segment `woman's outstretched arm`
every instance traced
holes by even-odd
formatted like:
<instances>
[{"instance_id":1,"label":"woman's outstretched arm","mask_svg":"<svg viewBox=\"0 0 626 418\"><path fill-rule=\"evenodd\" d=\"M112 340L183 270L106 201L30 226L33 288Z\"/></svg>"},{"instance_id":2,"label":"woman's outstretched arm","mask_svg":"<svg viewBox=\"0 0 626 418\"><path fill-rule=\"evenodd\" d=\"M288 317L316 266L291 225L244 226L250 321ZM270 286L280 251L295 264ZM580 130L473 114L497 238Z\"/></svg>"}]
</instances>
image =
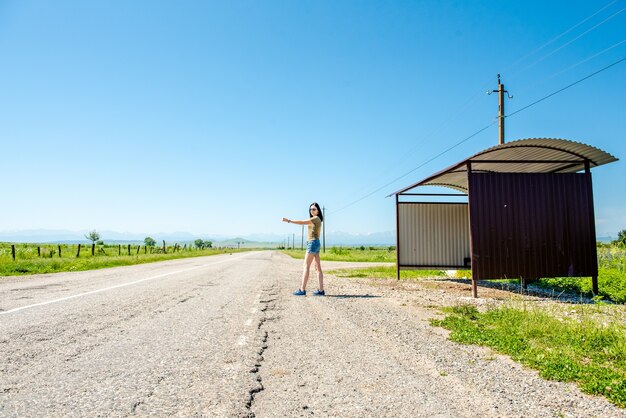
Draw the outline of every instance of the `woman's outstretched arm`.
<instances>
[{"instance_id":1,"label":"woman's outstretched arm","mask_svg":"<svg viewBox=\"0 0 626 418\"><path fill-rule=\"evenodd\" d=\"M284 222L291 223L299 225L308 225L312 224L312 223L311 219L303 220L293 220L286 218L282 218L283 223Z\"/></svg>"}]
</instances>

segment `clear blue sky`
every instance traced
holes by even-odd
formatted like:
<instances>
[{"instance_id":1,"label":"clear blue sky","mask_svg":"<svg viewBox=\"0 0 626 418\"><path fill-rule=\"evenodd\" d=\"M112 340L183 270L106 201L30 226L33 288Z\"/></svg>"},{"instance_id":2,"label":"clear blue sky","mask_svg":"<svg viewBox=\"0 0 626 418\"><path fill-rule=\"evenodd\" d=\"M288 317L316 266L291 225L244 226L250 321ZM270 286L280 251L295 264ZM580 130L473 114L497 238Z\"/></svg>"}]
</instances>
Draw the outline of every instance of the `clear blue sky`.
<instances>
[{"instance_id":1,"label":"clear blue sky","mask_svg":"<svg viewBox=\"0 0 626 418\"><path fill-rule=\"evenodd\" d=\"M395 180L494 120L497 113L497 97L484 92L496 88L497 72L514 98L506 102L508 114L626 56L626 1L304 1L0 1L0 165L3 174L0 231L27 229L109 230L134 232L183 231L200 234L292 233L294 227L279 222L281 217L304 218L311 200L328 208L328 230L358 233L389 231L395 228L394 200L384 196L497 143L497 124L405 177ZM622 160L593 170L597 231L600 235L626 229L626 109L626 61L508 119L507 140L554 136L595 145Z\"/></svg>"}]
</instances>

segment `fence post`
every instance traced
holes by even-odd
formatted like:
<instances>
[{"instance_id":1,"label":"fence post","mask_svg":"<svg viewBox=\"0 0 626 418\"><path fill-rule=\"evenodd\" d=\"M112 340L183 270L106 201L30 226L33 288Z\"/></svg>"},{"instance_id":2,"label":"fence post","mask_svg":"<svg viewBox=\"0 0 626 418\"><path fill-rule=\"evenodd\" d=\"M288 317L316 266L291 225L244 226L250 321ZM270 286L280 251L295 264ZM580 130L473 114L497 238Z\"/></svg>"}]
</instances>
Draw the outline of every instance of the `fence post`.
<instances>
[{"instance_id":1,"label":"fence post","mask_svg":"<svg viewBox=\"0 0 626 418\"><path fill-rule=\"evenodd\" d=\"M128 244L128 254L130 257L131 253L131 244Z\"/></svg>"},{"instance_id":2,"label":"fence post","mask_svg":"<svg viewBox=\"0 0 626 418\"><path fill-rule=\"evenodd\" d=\"M144 246L144 254L147 254L147 246Z\"/></svg>"},{"instance_id":3,"label":"fence post","mask_svg":"<svg viewBox=\"0 0 626 418\"><path fill-rule=\"evenodd\" d=\"M92 243L92 249L91 253L93 257L95 254L95 243Z\"/></svg>"},{"instance_id":4,"label":"fence post","mask_svg":"<svg viewBox=\"0 0 626 418\"><path fill-rule=\"evenodd\" d=\"M164 239L163 242L163 251L166 255L166 244Z\"/></svg>"},{"instance_id":5,"label":"fence post","mask_svg":"<svg viewBox=\"0 0 626 418\"><path fill-rule=\"evenodd\" d=\"M80 254L81 244L78 244L78 248L76 256L78 258Z\"/></svg>"},{"instance_id":6,"label":"fence post","mask_svg":"<svg viewBox=\"0 0 626 418\"><path fill-rule=\"evenodd\" d=\"M140 251L141 245L139 245L137 249L136 255L138 255Z\"/></svg>"},{"instance_id":7,"label":"fence post","mask_svg":"<svg viewBox=\"0 0 626 418\"><path fill-rule=\"evenodd\" d=\"M37 247L38 257L41 257L41 247L39 246Z\"/></svg>"},{"instance_id":8,"label":"fence post","mask_svg":"<svg viewBox=\"0 0 626 418\"><path fill-rule=\"evenodd\" d=\"M12 257L13 261L15 261L16 255L15 250L15 246L13 243L11 246L12 253Z\"/></svg>"},{"instance_id":9,"label":"fence post","mask_svg":"<svg viewBox=\"0 0 626 418\"><path fill-rule=\"evenodd\" d=\"M62 255L61 250L61 245L58 245L58 249L59 257L61 258Z\"/></svg>"},{"instance_id":10,"label":"fence post","mask_svg":"<svg viewBox=\"0 0 626 418\"><path fill-rule=\"evenodd\" d=\"M121 244L118 244L118 256L121 256Z\"/></svg>"}]
</instances>

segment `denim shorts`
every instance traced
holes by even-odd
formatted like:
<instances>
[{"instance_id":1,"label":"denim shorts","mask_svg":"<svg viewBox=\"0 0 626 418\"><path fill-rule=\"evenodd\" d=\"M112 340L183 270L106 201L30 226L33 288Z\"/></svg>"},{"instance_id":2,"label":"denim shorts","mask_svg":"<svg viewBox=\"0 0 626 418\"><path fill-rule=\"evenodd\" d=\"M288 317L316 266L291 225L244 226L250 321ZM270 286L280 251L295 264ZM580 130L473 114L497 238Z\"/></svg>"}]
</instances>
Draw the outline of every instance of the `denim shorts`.
<instances>
[{"instance_id":1,"label":"denim shorts","mask_svg":"<svg viewBox=\"0 0 626 418\"><path fill-rule=\"evenodd\" d=\"M320 251L321 244L319 239L315 239L317 240L313 240L307 241L307 253L318 254Z\"/></svg>"}]
</instances>

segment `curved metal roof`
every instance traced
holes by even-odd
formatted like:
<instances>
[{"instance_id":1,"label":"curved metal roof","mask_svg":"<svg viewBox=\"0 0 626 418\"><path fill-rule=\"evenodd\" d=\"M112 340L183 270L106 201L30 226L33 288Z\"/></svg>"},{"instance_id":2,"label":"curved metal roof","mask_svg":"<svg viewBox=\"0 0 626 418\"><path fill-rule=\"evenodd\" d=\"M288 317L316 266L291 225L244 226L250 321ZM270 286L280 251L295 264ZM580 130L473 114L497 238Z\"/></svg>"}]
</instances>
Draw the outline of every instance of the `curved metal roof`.
<instances>
[{"instance_id":1,"label":"curved metal roof","mask_svg":"<svg viewBox=\"0 0 626 418\"><path fill-rule=\"evenodd\" d=\"M532 138L518 140L492 147L482 151L421 181L394 193L388 196L400 194L419 186L440 186L447 187L467 193L467 166L470 162L472 172L531 173L574 173L584 169L587 160L592 168L616 161L616 157L606 152L592 146L570 140L551 138Z\"/></svg>"}]
</instances>

